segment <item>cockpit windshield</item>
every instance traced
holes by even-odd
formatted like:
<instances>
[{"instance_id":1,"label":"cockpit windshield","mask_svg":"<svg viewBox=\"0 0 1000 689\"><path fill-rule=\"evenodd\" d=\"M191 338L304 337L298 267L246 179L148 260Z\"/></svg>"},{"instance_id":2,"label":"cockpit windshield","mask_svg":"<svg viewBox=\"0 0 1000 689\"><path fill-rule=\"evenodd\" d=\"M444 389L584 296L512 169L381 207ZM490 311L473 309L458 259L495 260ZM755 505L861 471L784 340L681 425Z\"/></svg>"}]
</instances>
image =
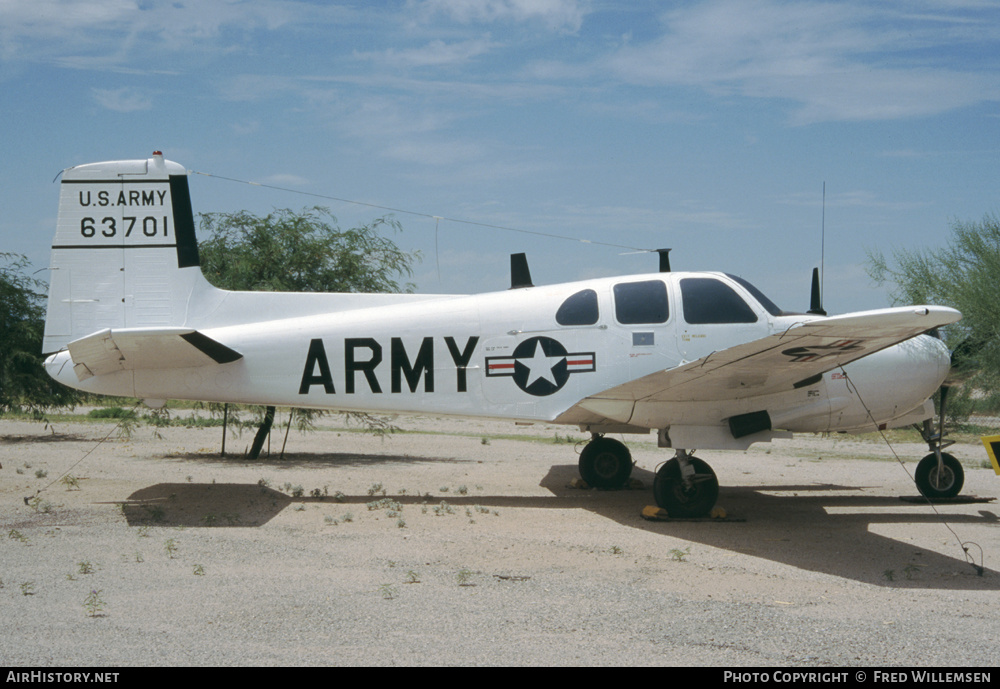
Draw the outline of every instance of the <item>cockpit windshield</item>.
<instances>
[{"instance_id":1,"label":"cockpit windshield","mask_svg":"<svg viewBox=\"0 0 1000 689\"><path fill-rule=\"evenodd\" d=\"M775 304L756 287L741 277L730 274L725 274L731 279L738 283L752 295L765 309L771 316L779 316L786 313Z\"/></svg>"}]
</instances>

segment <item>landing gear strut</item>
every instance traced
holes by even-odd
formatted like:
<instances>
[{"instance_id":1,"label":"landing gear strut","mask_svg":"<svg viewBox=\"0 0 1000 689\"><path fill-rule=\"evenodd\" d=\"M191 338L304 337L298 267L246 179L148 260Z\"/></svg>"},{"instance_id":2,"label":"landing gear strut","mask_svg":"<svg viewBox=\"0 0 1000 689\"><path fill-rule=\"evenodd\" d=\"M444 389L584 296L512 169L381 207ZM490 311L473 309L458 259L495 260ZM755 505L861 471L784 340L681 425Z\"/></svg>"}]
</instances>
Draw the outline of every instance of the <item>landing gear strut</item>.
<instances>
[{"instance_id":1,"label":"landing gear strut","mask_svg":"<svg viewBox=\"0 0 1000 689\"><path fill-rule=\"evenodd\" d=\"M681 518L703 517L709 515L718 498L719 486L715 473L707 463L683 450L677 450L675 457L665 463L656 473L653 487L654 497L658 506L666 510L669 516Z\"/></svg>"},{"instance_id":2,"label":"landing gear strut","mask_svg":"<svg viewBox=\"0 0 1000 689\"><path fill-rule=\"evenodd\" d=\"M943 385L940 391L940 404L939 423L936 433L932 419L925 420L923 426L916 426L932 452L921 459L914 474L914 479L920 493L929 499L950 498L958 495L964 485L964 469L958 460L952 455L941 451L955 443L944 439L945 431L944 421L948 387Z\"/></svg>"},{"instance_id":3,"label":"landing gear strut","mask_svg":"<svg viewBox=\"0 0 1000 689\"><path fill-rule=\"evenodd\" d=\"M622 487L628 480L632 472L633 462L628 448L622 442L595 434L590 442L585 446L580 455L579 464L579 470L582 478L592 487L606 489L613 489Z\"/></svg>"}]
</instances>

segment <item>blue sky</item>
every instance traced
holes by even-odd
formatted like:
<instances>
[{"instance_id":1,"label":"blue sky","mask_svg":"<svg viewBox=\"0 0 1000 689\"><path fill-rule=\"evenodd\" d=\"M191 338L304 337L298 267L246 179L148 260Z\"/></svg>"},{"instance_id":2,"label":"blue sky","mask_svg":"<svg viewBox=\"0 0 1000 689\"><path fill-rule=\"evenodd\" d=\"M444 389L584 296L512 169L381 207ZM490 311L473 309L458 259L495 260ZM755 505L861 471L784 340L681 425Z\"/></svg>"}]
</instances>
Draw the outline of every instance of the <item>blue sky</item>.
<instances>
[{"instance_id":1,"label":"blue sky","mask_svg":"<svg viewBox=\"0 0 1000 689\"><path fill-rule=\"evenodd\" d=\"M745 276L785 309L807 308L809 272L820 261L823 184L826 188L825 304L832 313L885 306L888 290L871 285L864 270L866 251L941 247L954 220L978 220L1000 204L1000 7L997 2L918 0L876 2L511 0L404 0L396 2L333 2L189 0L0 0L0 111L3 115L0 250L27 254L37 269L46 267L55 219L60 169L97 160L146 157L156 148L191 170L430 215L636 248L671 247L674 269L721 270ZM425 256L412 281L424 292L478 292L508 287L508 253L527 252L535 284L655 271L655 255L396 212L403 229L396 242ZM326 205L345 227L386 214L382 210L197 175L190 180L196 213Z\"/></svg>"}]
</instances>

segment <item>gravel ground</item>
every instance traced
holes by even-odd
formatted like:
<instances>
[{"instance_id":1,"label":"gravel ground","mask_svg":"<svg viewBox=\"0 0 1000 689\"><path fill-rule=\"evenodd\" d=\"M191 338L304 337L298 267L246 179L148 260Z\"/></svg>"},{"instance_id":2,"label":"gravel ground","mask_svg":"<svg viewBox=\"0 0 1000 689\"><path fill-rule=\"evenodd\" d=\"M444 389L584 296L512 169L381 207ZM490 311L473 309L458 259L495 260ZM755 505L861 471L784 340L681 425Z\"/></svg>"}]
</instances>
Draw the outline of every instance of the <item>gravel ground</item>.
<instances>
[{"instance_id":1,"label":"gravel ground","mask_svg":"<svg viewBox=\"0 0 1000 689\"><path fill-rule=\"evenodd\" d=\"M807 436L734 453L702 452L719 475L728 521L645 522L639 510L651 502L652 471L670 454L655 448L655 437L627 437L637 463L633 490L597 491L573 488L577 455L565 428L411 417L396 420L408 432L383 441L358 433L329 429L289 438L287 455L252 462L217 454L222 430L169 428L156 440L144 426L128 441L98 442L112 426L95 424L0 422L0 610L0 663L9 666L442 665L997 666L1000 623L997 506L982 502L929 506L899 499L917 494L908 475L883 444ZM1000 485L979 445L956 445L951 451L966 464L966 495L995 496ZM897 446L910 474L926 448ZM986 569L981 577L965 560L960 540ZM57 480L66 472L78 481L75 487ZM246 437L228 442L231 450L249 443Z\"/></svg>"}]
</instances>

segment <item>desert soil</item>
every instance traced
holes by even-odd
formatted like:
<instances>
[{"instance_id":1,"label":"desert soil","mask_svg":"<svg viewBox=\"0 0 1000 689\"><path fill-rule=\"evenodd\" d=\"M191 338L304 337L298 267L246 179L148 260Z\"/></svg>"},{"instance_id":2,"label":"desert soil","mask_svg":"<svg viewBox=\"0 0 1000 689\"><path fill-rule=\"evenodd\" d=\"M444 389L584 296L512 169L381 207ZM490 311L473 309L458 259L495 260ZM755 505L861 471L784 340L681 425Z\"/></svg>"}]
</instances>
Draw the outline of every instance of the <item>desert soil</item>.
<instances>
[{"instance_id":1,"label":"desert soil","mask_svg":"<svg viewBox=\"0 0 1000 689\"><path fill-rule=\"evenodd\" d=\"M219 457L221 428L167 428L157 440L148 426L137 429L130 440L108 439L113 424L0 422L0 666L393 665L997 666L1000 662L1000 533L995 502L936 505L900 500L917 494L909 476L926 448L918 444L896 446L905 470L885 445L870 441L803 436L738 452L700 452L718 473L727 520L653 522L639 515L652 499L653 471L670 453L655 447L655 436L626 436L637 464L631 490L599 491L573 487L578 450L562 427L402 416L395 423L406 431L385 440L339 428L290 436L284 459L277 456L282 436L274 434L271 457L249 462L241 457L250 436L228 440L229 457ZM984 448L969 444L952 448L966 466L966 496L996 497L1000 478L984 467ZM963 542L983 575L966 561Z\"/></svg>"}]
</instances>

